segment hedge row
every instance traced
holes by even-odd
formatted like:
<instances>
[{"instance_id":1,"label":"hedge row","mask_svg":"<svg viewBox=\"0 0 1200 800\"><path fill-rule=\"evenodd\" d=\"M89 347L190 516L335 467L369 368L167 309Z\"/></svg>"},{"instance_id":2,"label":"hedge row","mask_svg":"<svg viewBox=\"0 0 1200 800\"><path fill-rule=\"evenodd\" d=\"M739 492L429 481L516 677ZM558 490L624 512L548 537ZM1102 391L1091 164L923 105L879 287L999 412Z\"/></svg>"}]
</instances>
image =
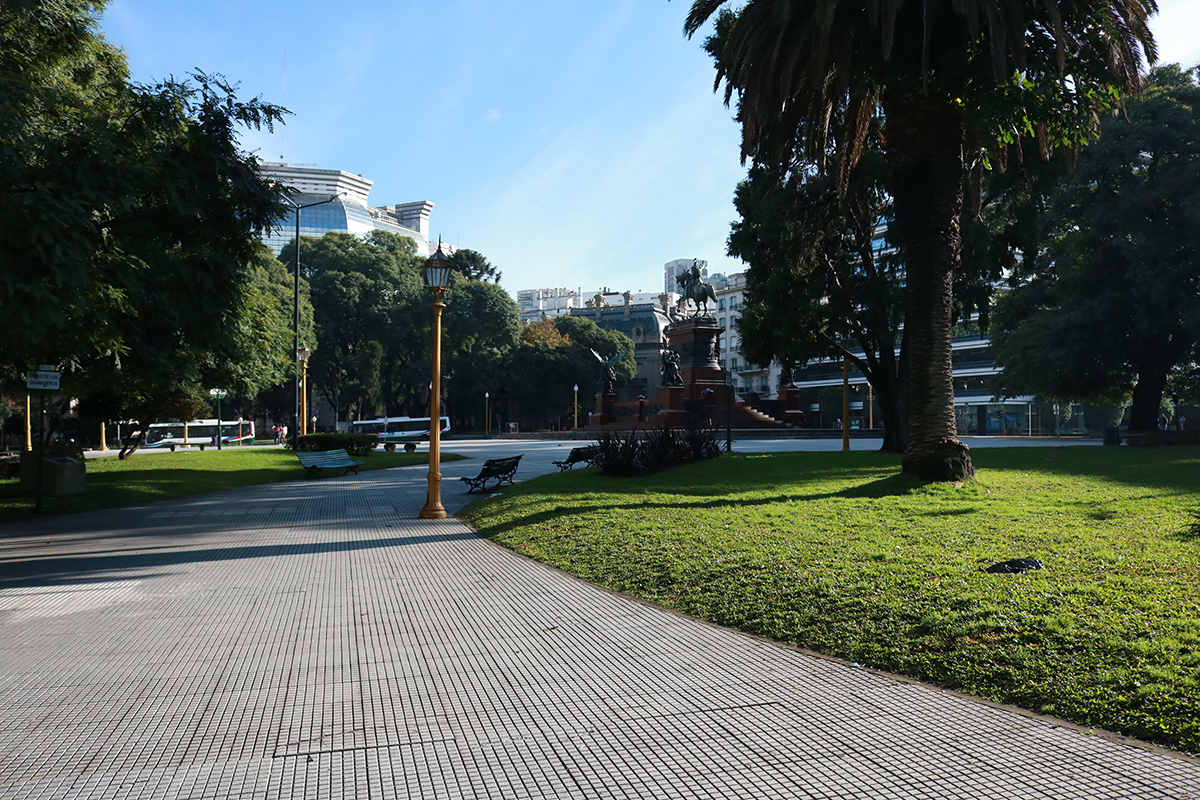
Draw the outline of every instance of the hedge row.
<instances>
[{"instance_id":1,"label":"hedge row","mask_svg":"<svg viewBox=\"0 0 1200 800\"><path fill-rule=\"evenodd\" d=\"M318 433L300 436L296 445L297 450L303 452L316 452L340 449L346 450L350 455L359 456L368 455L374 451L378 444L378 436L374 434L344 433Z\"/></svg>"}]
</instances>

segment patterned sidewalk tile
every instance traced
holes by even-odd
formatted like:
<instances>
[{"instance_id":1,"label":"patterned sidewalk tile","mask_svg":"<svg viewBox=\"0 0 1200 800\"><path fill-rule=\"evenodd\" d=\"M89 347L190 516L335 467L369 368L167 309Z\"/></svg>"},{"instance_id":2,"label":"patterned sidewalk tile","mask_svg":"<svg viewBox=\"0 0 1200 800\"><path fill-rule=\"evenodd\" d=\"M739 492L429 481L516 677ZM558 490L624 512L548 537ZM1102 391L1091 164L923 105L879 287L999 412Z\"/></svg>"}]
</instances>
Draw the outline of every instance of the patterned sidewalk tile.
<instances>
[{"instance_id":1,"label":"patterned sidewalk tile","mask_svg":"<svg viewBox=\"0 0 1200 800\"><path fill-rule=\"evenodd\" d=\"M612 595L495 547L455 520L415 520L426 498L426 471L412 468L266 486L74 519L56 518L0 532L0 800L39 798L687 798L1165 798L1200 800L1200 761L1123 743L738 635ZM479 460L443 464L445 506L453 513L471 499L453 479L478 469ZM561 446L527 444L519 479L550 471Z\"/></svg>"}]
</instances>

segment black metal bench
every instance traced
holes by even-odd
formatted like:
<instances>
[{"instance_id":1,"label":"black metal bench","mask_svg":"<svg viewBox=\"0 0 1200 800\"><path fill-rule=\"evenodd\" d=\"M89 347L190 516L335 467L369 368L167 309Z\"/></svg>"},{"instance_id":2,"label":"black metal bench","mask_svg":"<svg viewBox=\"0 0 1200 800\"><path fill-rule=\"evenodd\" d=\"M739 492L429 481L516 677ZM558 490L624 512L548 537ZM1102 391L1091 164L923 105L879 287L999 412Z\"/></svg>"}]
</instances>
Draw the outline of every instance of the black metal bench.
<instances>
[{"instance_id":1,"label":"black metal bench","mask_svg":"<svg viewBox=\"0 0 1200 800\"><path fill-rule=\"evenodd\" d=\"M599 446L594 445L572 449L565 460L551 462L555 465L562 471L571 470L576 463L585 463L589 466L593 466L596 459L599 455L600 451Z\"/></svg>"},{"instance_id":2,"label":"black metal bench","mask_svg":"<svg viewBox=\"0 0 1200 800\"><path fill-rule=\"evenodd\" d=\"M459 479L469 485L468 494L477 489L484 488L487 481L493 478L497 479L496 488L506 482L513 485L513 478L522 455L499 459L490 459L484 462L479 474L473 478L464 476Z\"/></svg>"},{"instance_id":3,"label":"black metal bench","mask_svg":"<svg viewBox=\"0 0 1200 800\"><path fill-rule=\"evenodd\" d=\"M316 477L321 469L330 469L343 468L343 475L352 472L357 475L357 467L365 462L352 460L345 449L335 449L335 450L315 452L299 452L295 453L301 465L308 470L308 478Z\"/></svg>"}]
</instances>

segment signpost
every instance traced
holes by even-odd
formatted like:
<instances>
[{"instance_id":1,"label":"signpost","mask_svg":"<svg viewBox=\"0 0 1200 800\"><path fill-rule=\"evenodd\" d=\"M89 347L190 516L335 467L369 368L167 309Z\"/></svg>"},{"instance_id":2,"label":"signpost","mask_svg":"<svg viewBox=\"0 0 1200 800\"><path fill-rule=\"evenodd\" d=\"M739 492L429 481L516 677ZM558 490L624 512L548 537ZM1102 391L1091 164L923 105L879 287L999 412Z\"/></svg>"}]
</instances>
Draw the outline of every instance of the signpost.
<instances>
[{"instance_id":1,"label":"signpost","mask_svg":"<svg viewBox=\"0 0 1200 800\"><path fill-rule=\"evenodd\" d=\"M35 513L41 513L44 505L44 459L45 447L44 420L45 393L60 390L60 374L53 365L40 365L37 370L27 372L27 389L39 392L38 456L37 460Z\"/></svg>"},{"instance_id":2,"label":"signpost","mask_svg":"<svg viewBox=\"0 0 1200 800\"><path fill-rule=\"evenodd\" d=\"M27 388L46 391L57 391L60 387L60 375L52 365L42 365L36 370L32 370L27 373Z\"/></svg>"}]
</instances>

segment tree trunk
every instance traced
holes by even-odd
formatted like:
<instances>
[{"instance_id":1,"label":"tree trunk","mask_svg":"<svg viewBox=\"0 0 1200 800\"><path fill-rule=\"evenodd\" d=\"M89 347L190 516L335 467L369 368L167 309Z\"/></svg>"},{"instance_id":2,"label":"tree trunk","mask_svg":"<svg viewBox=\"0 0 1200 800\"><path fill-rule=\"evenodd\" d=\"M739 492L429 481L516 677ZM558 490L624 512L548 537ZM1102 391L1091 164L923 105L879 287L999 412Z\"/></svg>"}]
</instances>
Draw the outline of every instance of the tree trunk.
<instances>
[{"instance_id":1,"label":"tree trunk","mask_svg":"<svg viewBox=\"0 0 1200 800\"><path fill-rule=\"evenodd\" d=\"M963 200L962 187L964 129L958 109L948 98L924 93L917 86L911 90L889 89L883 94L886 150L898 224L906 252L905 350L908 361L908 443L902 469L930 481L957 481L975 475L968 448L957 439L952 372L952 277L961 260L959 217Z\"/></svg>"},{"instance_id":2,"label":"tree trunk","mask_svg":"<svg viewBox=\"0 0 1200 800\"><path fill-rule=\"evenodd\" d=\"M1150 348L1137 363L1137 380L1132 392L1129 430L1156 430L1164 391L1169 371L1176 362L1174 355L1165 345L1157 348Z\"/></svg>"},{"instance_id":3,"label":"tree trunk","mask_svg":"<svg viewBox=\"0 0 1200 800\"><path fill-rule=\"evenodd\" d=\"M873 382L884 430L881 451L887 452L902 453L906 451L908 440L908 423L907 378L902 351L899 363L891 348L884 346L879 353L879 370L882 374L877 383Z\"/></svg>"}]
</instances>

